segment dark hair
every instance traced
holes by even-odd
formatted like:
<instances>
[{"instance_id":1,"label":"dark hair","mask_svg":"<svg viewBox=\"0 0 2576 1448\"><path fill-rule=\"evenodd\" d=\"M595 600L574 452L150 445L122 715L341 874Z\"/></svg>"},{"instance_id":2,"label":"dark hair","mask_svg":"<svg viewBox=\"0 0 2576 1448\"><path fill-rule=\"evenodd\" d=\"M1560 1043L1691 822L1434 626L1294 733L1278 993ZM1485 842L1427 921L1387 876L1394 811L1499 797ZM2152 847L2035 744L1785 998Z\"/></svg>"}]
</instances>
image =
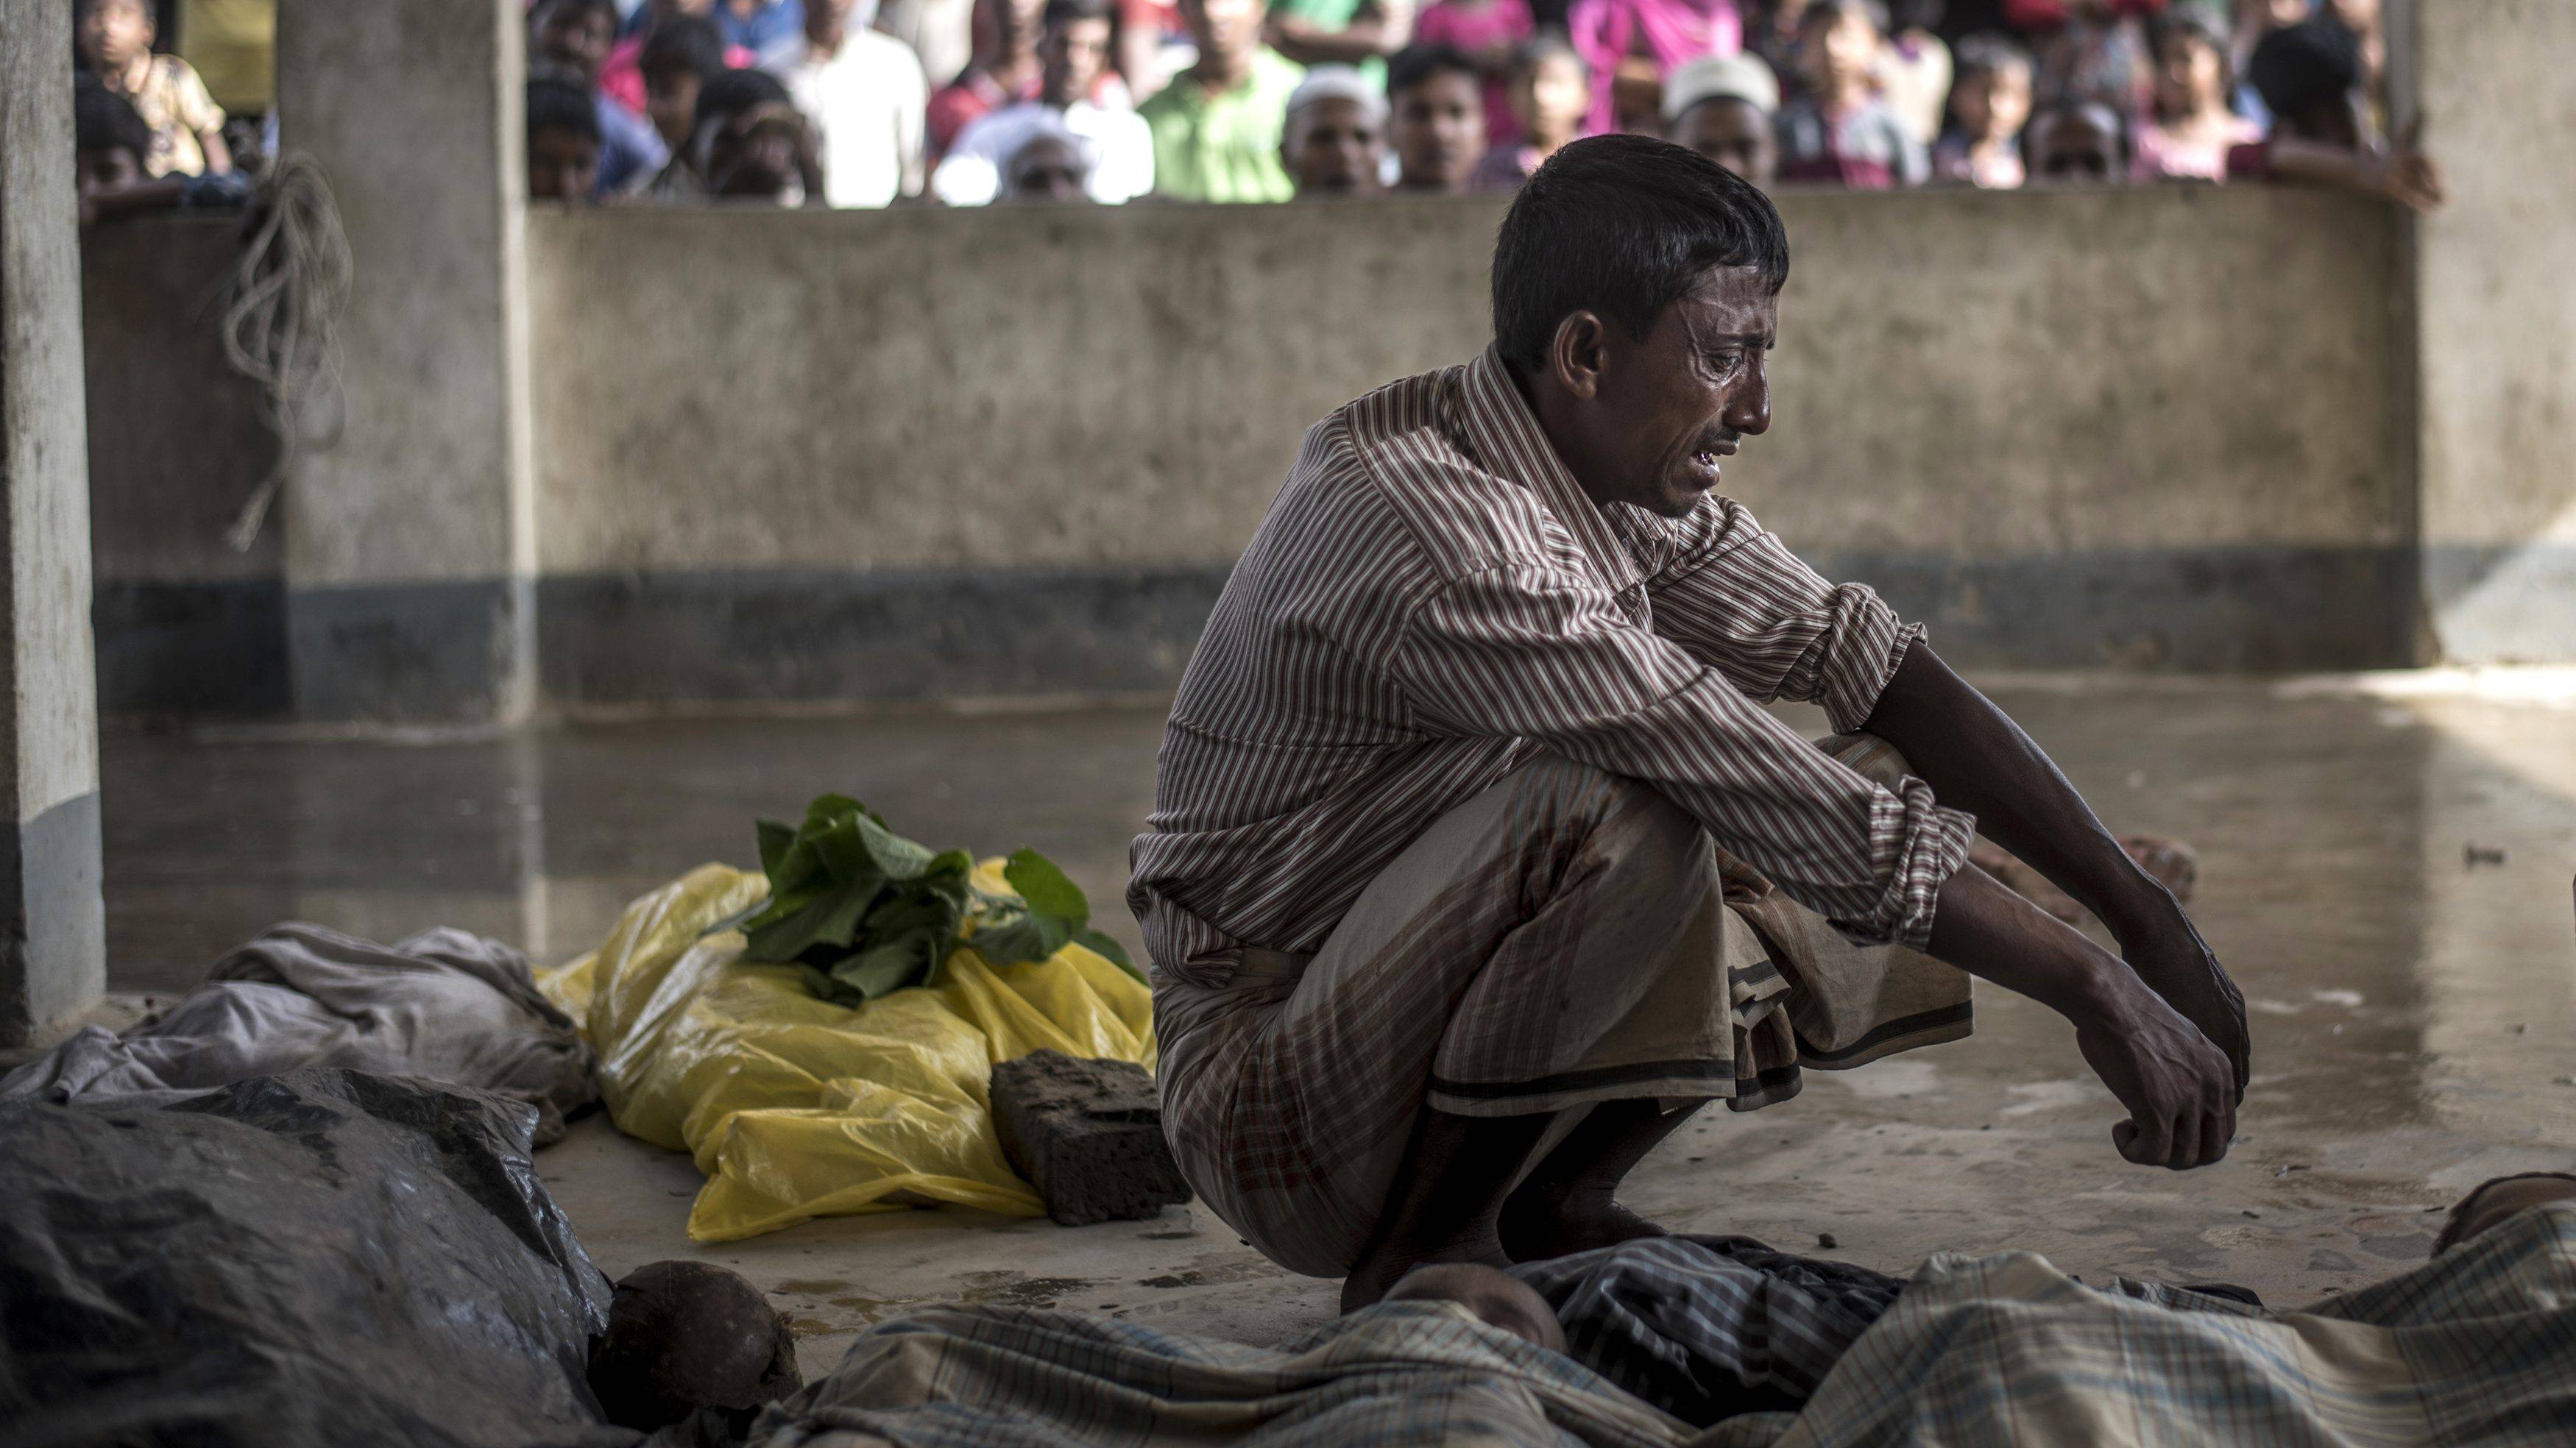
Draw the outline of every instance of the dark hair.
<instances>
[{"instance_id":1,"label":"dark hair","mask_svg":"<svg viewBox=\"0 0 2576 1448\"><path fill-rule=\"evenodd\" d=\"M1890 29L1890 20L1886 6L1879 0L1815 0L1799 18L1798 34L1802 38L1850 13L1857 13L1868 19L1883 36Z\"/></svg>"},{"instance_id":2,"label":"dark hair","mask_svg":"<svg viewBox=\"0 0 2576 1448\"><path fill-rule=\"evenodd\" d=\"M541 23L562 12L581 12L596 11L603 12L608 16L612 31L620 27L621 19L614 0L541 0L530 14L531 24Z\"/></svg>"},{"instance_id":3,"label":"dark hair","mask_svg":"<svg viewBox=\"0 0 2576 1448\"><path fill-rule=\"evenodd\" d=\"M1457 47L1443 44L1413 46L1399 52L1387 61L1385 91L1389 100L1424 83L1436 75L1446 73L1461 74L1481 84L1481 74L1471 59Z\"/></svg>"},{"instance_id":4,"label":"dark hair","mask_svg":"<svg viewBox=\"0 0 2576 1448\"><path fill-rule=\"evenodd\" d=\"M151 0L133 0L144 13L147 24L151 25L157 34L159 17L157 12L158 8ZM104 0L76 0L73 11L76 20L85 16L101 4Z\"/></svg>"},{"instance_id":5,"label":"dark hair","mask_svg":"<svg viewBox=\"0 0 2576 1448\"><path fill-rule=\"evenodd\" d=\"M111 91L96 77L83 71L75 76L74 107L74 142L77 150L129 150L140 164L150 156L153 139L152 128L126 98Z\"/></svg>"},{"instance_id":6,"label":"dark hair","mask_svg":"<svg viewBox=\"0 0 2576 1448\"><path fill-rule=\"evenodd\" d=\"M1583 75L1588 86L1592 78L1591 67L1581 54L1564 38L1552 32L1542 31L1520 45L1514 53L1510 71L1513 76L1528 74L1547 61L1557 59L1571 60Z\"/></svg>"},{"instance_id":7,"label":"dark hair","mask_svg":"<svg viewBox=\"0 0 2576 1448\"><path fill-rule=\"evenodd\" d=\"M2364 80L2362 49L2351 33L2328 18L2318 17L2268 33L2256 47L2247 65L2247 77L2274 116L2288 119L2339 101Z\"/></svg>"},{"instance_id":8,"label":"dark hair","mask_svg":"<svg viewBox=\"0 0 2576 1448\"><path fill-rule=\"evenodd\" d=\"M794 105L793 99L783 82L769 72L754 68L727 70L709 79L700 94L696 110L695 126L701 133L711 121L728 121L742 113L767 104Z\"/></svg>"},{"instance_id":9,"label":"dark hair","mask_svg":"<svg viewBox=\"0 0 2576 1448\"><path fill-rule=\"evenodd\" d=\"M2211 22L2199 14L2177 12L2160 18L2150 30L2150 53L2160 61L2165 47L2173 42L2187 40L2208 48L2217 56L2220 72L2220 95L2227 98L2232 109L2236 83L2231 43L2226 36Z\"/></svg>"},{"instance_id":10,"label":"dark hair","mask_svg":"<svg viewBox=\"0 0 2576 1448\"><path fill-rule=\"evenodd\" d=\"M1041 15L1040 26L1041 31L1080 21L1101 20L1117 24L1117 15L1109 0L1047 0Z\"/></svg>"},{"instance_id":11,"label":"dark hair","mask_svg":"<svg viewBox=\"0 0 2576 1448\"><path fill-rule=\"evenodd\" d=\"M682 72L695 74L701 81L710 79L726 70L726 44L714 23L702 17L681 17L656 26L638 54L638 70L648 77Z\"/></svg>"},{"instance_id":12,"label":"dark hair","mask_svg":"<svg viewBox=\"0 0 2576 1448\"><path fill-rule=\"evenodd\" d=\"M1506 359L1532 371L1541 370L1559 324L1577 310L1593 310L1642 339L1667 307L1715 267L1754 267L1775 295L1787 280L1791 258L1785 229L1773 204L1760 189L1698 153L1646 135L1610 134L1573 141L1556 152L1519 190L1500 228L1492 269L1493 317L1498 348Z\"/></svg>"},{"instance_id":13,"label":"dark hair","mask_svg":"<svg viewBox=\"0 0 2576 1448\"><path fill-rule=\"evenodd\" d=\"M2069 98L2036 107L2018 137L2018 147L2026 167L2036 177L2038 158L2034 150L2035 142L2050 117L2065 114L2081 114L2106 124L2114 144L2114 170L2111 181L2125 181L2132 160L2133 146L2128 117L2119 109L2101 100Z\"/></svg>"},{"instance_id":14,"label":"dark hair","mask_svg":"<svg viewBox=\"0 0 2576 1448\"><path fill-rule=\"evenodd\" d=\"M578 85L561 80L540 78L529 81L526 88L525 115L526 131L530 137L543 130L571 132L597 142L601 139L596 103L590 93Z\"/></svg>"},{"instance_id":15,"label":"dark hair","mask_svg":"<svg viewBox=\"0 0 2576 1448\"><path fill-rule=\"evenodd\" d=\"M1953 49L1954 73L1953 88L1962 81L1981 76L1990 76L2007 68L2018 67L2027 72L2033 69L2033 60L2027 49L2007 36L1993 32L1981 32L1962 38Z\"/></svg>"}]
</instances>

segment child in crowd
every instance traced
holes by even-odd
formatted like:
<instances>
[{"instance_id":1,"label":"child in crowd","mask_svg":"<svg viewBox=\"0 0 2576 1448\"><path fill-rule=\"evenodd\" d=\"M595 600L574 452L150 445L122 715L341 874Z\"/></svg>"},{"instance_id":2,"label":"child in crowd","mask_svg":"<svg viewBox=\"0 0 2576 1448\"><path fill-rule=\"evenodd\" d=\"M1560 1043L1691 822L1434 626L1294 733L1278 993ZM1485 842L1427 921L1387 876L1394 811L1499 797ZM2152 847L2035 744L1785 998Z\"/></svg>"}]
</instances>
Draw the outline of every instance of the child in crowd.
<instances>
[{"instance_id":1,"label":"child in crowd","mask_svg":"<svg viewBox=\"0 0 2576 1448\"><path fill-rule=\"evenodd\" d=\"M1665 85L1666 139L1710 158L1755 185L1767 188L1777 179L1776 115L1779 102L1777 79L1765 62L1748 52L1730 56L1705 58L1677 69Z\"/></svg>"},{"instance_id":2,"label":"child in crowd","mask_svg":"<svg viewBox=\"0 0 2576 1448\"><path fill-rule=\"evenodd\" d=\"M1516 139L1520 132L1510 104L1511 77L1518 51L1534 34L1534 21L1527 0L1435 0L1421 11L1412 34L1416 45L1451 47L1467 55L1482 77L1487 149L1497 147Z\"/></svg>"},{"instance_id":3,"label":"child in crowd","mask_svg":"<svg viewBox=\"0 0 2576 1448\"><path fill-rule=\"evenodd\" d=\"M1450 46L1418 46L1396 54L1387 67L1388 139L1398 162L1397 190L1423 194L1464 194L1485 149L1482 76L1474 62L1463 52Z\"/></svg>"},{"instance_id":4,"label":"child in crowd","mask_svg":"<svg viewBox=\"0 0 2576 1448\"><path fill-rule=\"evenodd\" d=\"M1282 123L1281 160L1294 183L1298 200L1368 195L1382 190L1386 102L1355 67L1329 65L1312 67L1288 100Z\"/></svg>"},{"instance_id":5,"label":"child in crowd","mask_svg":"<svg viewBox=\"0 0 2576 1448\"><path fill-rule=\"evenodd\" d=\"M1780 181L1815 182L1860 189L1921 185L1929 171L1926 149L1878 95L1873 73L1884 35L1887 14L1877 0L1816 0L1806 9L1799 41L1800 73L1807 89L1780 112Z\"/></svg>"},{"instance_id":6,"label":"child in crowd","mask_svg":"<svg viewBox=\"0 0 2576 1448\"><path fill-rule=\"evenodd\" d=\"M1092 201L1119 205L1153 190L1153 137L1145 122L1133 110L1105 108L1088 99L1112 61L1117 13L1109 0L1048 0L1041 23L1039 94L979 118L964 128L931 178L931 190L946 205L979 205L995 200L1005 188L1006 158L1045 125L1057 126L1084 139L1085 181Z\"/></svg>"},{"instance_id":7,"label":"child in crowd","mask_svg":"<svg viewBox=\"0 0 2576 1448\"><path fill-rule=\"evenodd\" d=\"M1954 62L1950 49L1935 32L1944 18L1944 0L1892 0L1892 26L1875 68L1880 94L1921 144L1929 147L1941 133L1945 100L1952 87Z\"/></svg>"},{"instance_id":8,"label":"child in crowd","mask_svg":"<svg viewBox=\"0 0 2576 1448\"><path fill-rule=\"evenodd\" d=\"M141 116L152 136L142 164L147 177L228 172L233 161L222 135L225 118L194 69L179 56L153 53L158 24L148 0L77 0L76 44L82 63L109 94L122 98Z\"/></svg>"},{"instance_id":9,"label":"child in crowd","mask_svg":"<svg viewBox=\"0 0 2576 1448\"><path fill-rule=\"evenodd\" d=\"M2039 63L2039 95L2050 105L2096 100L2124 117L2141 114L2149 100L2151 83L2149 52L2138 13L2160 7L2163 0L2071 0L2065 23L2046 44Z\"/></svg>"},{"instance_id":10,"label":"child in crowd","mask_svg":"<svg viewBox=\"0 0 2576 1448\"><path fill-rule=\"evenodd\" d=\"M2059 103L2041 110L2024 130L2025 162L2032 177L2045 181L2102 184L2127 180L2130 166L2125 118L2100 101L2078 100Z\"/></svg>"},{"instance_id":11,"label":"child in crowd","mask_svg":"<svg viewBox=\"0 0 2576 1448\"><path fill-rule=\"evenodd\" d=\"M657 26L639 54L636 65L645 93L645 114L667 149L677 151L692 132L697 98L705 83L728 69L725 43L712 23L701 18L683 18Z\"/></svg>"},{"instance_id":12,"label":"child in crowd","mask_svg":"<svg viewBox=\"0 0 2576 1448\"><path fill-rule=\"evenodd\" d=\"M582 88L564 80L540 78L527 83L525 106L528 193L531 199L583 204L595 198L602 145L595 102Z\"/></svg>"},{"instance_id":13,"label":"child in crowd","mask_svg":"<svg viewBox=\"0 0 2576 1448\"><path fill-rule=\"evenodd\" d=\"M1594 82L1593 102L1586 133L1631 132L1654 135L1661 133L1662 82L1675 67L1708 55L1732 53L1742 48L1743 27L1736 0L1575 0L1568 16L1569 38L1590 66Z\"/></svg>"},{"instance_id":14,"label":"child in crowd","mask_svg":"<svg viewBox=\"0 0 2576 1448\"><path fill-rule=\"evenodd\" d=\"M1956 48L1957 77L1948 100L1952 125L1932 151L1932 167L1936 180L1986 189L2013 189L2023 185L2027 174L2018 142L2032 105L2032 63L2026 50L1999 34L1987 33L1964 38Z\"/></svg>"},{"instance_id":15,"label":"child in crowd","mask_svg":"<svg viewBox=\"0 0 2576 1448\"><path fill-rule=\"evenodd\" d=\"M211 172L195 175L173 172L153 179L146 164L154 142L154 130L132 104L89 73L76 76L74 98L75 175L81 226L123 215L152 210L239 207L248 197L249 183L236 172Z\"/></svg>"},{"instance_id":16,"label":"child in crowd","mask_svg":"<svg viewBox=\"0 0 2576 1448\"><path fill-rule=\"evenodd\" d=\"M598 88L633 112L646 113L650 99L641 67L643 50L662 29L679 21L698 21L715 30L710 14L717 0L646 0L635 11L624 36L612 47L602 67ZM717 30L723 66L736 69L757 64L757 58L747 49L725 43Z\"/></svg>"},{"instance_id":17,"label":"child in crowd","mask_svg":"<svg viewBox=\"0 0 2576 1448\"><path fill-rule=\"evenodd\" d=\"M1181 11L1196 47L1196 60L1137 110L1153 134L1156 193L1177 200L1221 202L1270 202L1290 199L1295 188L1280 160L1282 123L1287 101L1300 84L1301 69L1264 43L1265 0L1182 0Z\"/></svg>"},{"instance_id":18,"label":"child in crowd","mask_svg":"<svg viewBox=\"0 0 2576 1448\"><path fill-rule=\"evenodd\" d=\"M708 82L700 94L694 134L684 153L704 200L787 206L822 203L824 183L812 131L782 81L763 69L730 70Z\"/></svg>"},{"instance_id":19,"label":"child in crowd","mask_svg":"<svg viewBox=\"0 0 2576 1448\"><path fill-rule=\"evenodd\" d=\"M2235 88L2224 37L2206 20L2195 16L2168 18L2155 32L2156 68L2154 120L2138 133L2135 178L2144 181L2168 178L2224 180L2227 153L2236 146L2261 140L2262 128L2234 112L2229 101Z\"/></svg>"},{"instance_id":20,"label":"child in crowd","mask_svg":"<svg viewBox=\"0 0 2576 1448\"><path fill-rule=\"evenodd\" d=\"M644 117L599 90L599 75L614 41L618 18L614 0L540 0L531 14L530 71L534 77L563 80L592 95L602 146L595 193L604 196L625 189L664 166L670 157L668 149Z\"/></svg>"},{"instance_id":21,"label":"child in crowd","mask_svg":"<svg viewBox=\"0 0 2576 1448\"><path fill-rule=\"evenodd\" d=\"M1471 190L1483 192L1513 192L1557 150L1580 135L1585 116L1592 110L1591 78L1587 64L1568 43L1543 34L1521 47L1512 71L1510 101L1521 139L1489 150L1471 177Z\"/></svg>"},{"instance_id":22,"label":"child in crowd","mask_svg":"<svg viewBox=\"0 0 2576 1448\"><path fill-rule=\"evenodd\" d=\"M2226 160L2229 177L2274 178L2328 185L2382 196L2423 212L2440 206L2445 194L2438 168L2408 140L2391 149L2378 134L2369 103L2367 62L2357 37L2330 17L2321 16L2266 35L2248 65L2249 78L2276 119L2269 140L2232 147Z\"/></svg>"}]
</instances>

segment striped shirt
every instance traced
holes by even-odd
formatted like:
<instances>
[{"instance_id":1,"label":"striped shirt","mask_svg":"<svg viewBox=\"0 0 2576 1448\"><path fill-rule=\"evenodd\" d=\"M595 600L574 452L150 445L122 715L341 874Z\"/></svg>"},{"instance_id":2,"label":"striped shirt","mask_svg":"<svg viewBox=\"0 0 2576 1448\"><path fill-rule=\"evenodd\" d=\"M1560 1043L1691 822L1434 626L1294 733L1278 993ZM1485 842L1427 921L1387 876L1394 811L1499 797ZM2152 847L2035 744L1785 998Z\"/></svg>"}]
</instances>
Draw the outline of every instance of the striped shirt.
<instances>
[{"instance_id":1,"label":"striped shirt","mask_svg":"<svg viewBox=\"0 0 2576 1448\"><path fill-rule=\"evenodd\" d=\"M1964 862L1974 821L1937 803L1919 778L1884 789L1818 750L1761 705L1776 698L1821 703L1838 731L1858 730L1910 642L1921 635L1865 586L1827 584L1731 500L1711 496L1678 521L1590 500L1559 460L1496 353L1398 382L1347 405L1316 425L1220 598L1180 686L1159 756L1157 807L1131 849L1130 904L1161 967L1248 945L1296 954L1316 950L1374 876L1437 818L1542 751L1652 783L1702 822L1719 845L1860 943L1926 944L1939 887Z\"/></svg>"}]
</instances>

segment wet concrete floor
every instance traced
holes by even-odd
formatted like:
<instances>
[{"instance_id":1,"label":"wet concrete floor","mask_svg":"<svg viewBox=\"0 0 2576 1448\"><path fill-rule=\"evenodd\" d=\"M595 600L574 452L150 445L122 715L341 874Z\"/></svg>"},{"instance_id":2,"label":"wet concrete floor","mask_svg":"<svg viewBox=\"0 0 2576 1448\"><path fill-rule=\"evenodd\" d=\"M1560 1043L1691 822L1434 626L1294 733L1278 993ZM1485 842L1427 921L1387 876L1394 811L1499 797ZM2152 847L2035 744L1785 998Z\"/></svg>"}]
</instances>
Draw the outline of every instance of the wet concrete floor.
<instances>
[{"instance_id":1,"label":"wet concrete floor","mask_svg":"<svg viewBox=\"0 0 2576 1448\"><path fill-rule=\"evenodd\" d=\"M2448 1201L2503 1171L2576 1165L2576 711L2565 704L2324 683L2011 680L1994 687L2116 828L2167 832L2201 851L2198 919L2252 1003L2257 1062L2235 1152L2220 1166L2184 1176L2125 1165L2109 1148L2113 1102L2084 1072L2067 1028L2040 1008L1981 987L1976 1036L1848 1073L1813 1073L1801 1099L1757 1114L1705 1113L1638 1172L1631 1204L1675 1226L1763 1239L1900 1271L1935 1250L2037 1249L2074 1271L2236 1281L2296 1303L2420 1262ZM124 734L106 740L107 904L115 989L177 992L219 951L276 919L303 918L386 939L437 923L522 942L545 965L594 944L626 899L707 859L752 862L754 816L790 817L825 789L857 794L917 838L994 852L1029 843L1055 856L1093 896L1103 924L1135 942L1119 900L1127 840L1149 804L1158 710L559 726L504 739L424 745ZM966 1299L1096 1308L1253 1341L1272 1341L1329 1313L1333 1284L1281 1275L1200 1206L1083 1230L936 1211L817 1223L749 1242L692 1248L681 1231L698 1178L687 1159L628 1140L594 1117L539 1162L596 1257L613 1273L665 1256L700 1256L745 1270L794 1315L809 1372L829 1366L857 1328L913 1303Z\"/></svg>"}]
</instances>

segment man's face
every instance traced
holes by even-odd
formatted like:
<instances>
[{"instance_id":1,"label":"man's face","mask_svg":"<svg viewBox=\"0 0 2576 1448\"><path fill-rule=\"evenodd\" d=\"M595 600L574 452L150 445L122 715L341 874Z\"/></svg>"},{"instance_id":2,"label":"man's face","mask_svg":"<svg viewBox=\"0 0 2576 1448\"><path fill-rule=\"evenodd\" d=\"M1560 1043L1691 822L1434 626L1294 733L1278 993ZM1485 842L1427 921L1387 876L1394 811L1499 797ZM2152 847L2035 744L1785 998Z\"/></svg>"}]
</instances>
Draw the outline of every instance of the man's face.
<instances>
[{"instance_id":1,"label":"man's face","mask_svg":"<svg viewBox=\"0 0 2576 1448\"><path fill-rule=\"evenodd\" d=\"M1704 274L1697 285L1666 308L1642 342L1614 323L1601 323L1585 448L1597 477L1586 481L1604 501L1625 501L1667 518L1685 516L1720 483L1723 459L1734 454L1742 437L1767 432L1772 417L1766 359L1777 334L1778 301L1752 268L1719 267Z\"/></svg>"},{"instance_id":2,"label":"man's face","mask_svg":"<svg viewBox=\"0 0 2576 1448\"><path fill-rule=\"evenodd\" d=\"M1024 145L1007 164L1001 196L1004 201L1074 203L1087 201L1087 168L1075 147L1059 136L1042 136Z\"/></svg>"},{"instance_id":3,"label":"man's face","mask_svg":"<svg viewBox=\"0 0 2576 1448\"><path fill-rule=\"evenodd\" d=\"M595 86L615 38L607 9L552 2L539 11L534 38L537 53L570 80L585 87Z\"/></svg>"},{"instance_id":4,"label":"man's face","mask_svg":"<svg viewBox=\"0 0 2576 1448\"><path fill-rule=\"evenodd\" d=\"M846 39L850 16L856 10L857 0L807 0L805 8L805 36L815 48L836 52Z\"/></svg>"},{"instance_id":5,"label":"man's face","mask_svg":"<svg viewBox=\"0 0 2576 1448\"><path fill-rule=\"evenodd\" d=\"M1379 190L1384 141L1380 122L1357 101L1337 96L1312 99L1289 116L1282 144L1282 160L1295 180L1299 198L1364 194Z\"/></svg>"},{"instance_id":6,"label":"man's face","mask_svg":"<svg viewBox=\"0 0 2576 1448\"><path fill-rule=\"evenodd\" d=\"M139 0L94 0L79 17L78 38L81 50L98 66L112 70L129 64L149 50L155 35L155 22L149 9Z\"/></svg>"},{"instance_id":7,"label":"man's face","mask_svg":"<svg viewBox=\"0 0 2576 1448\"><path fill-rule=\"evenodd\" d=\"M2030 141L2031 168L2037 176L2051 180L2104 183L2119 178L2119 143L2115 122L2094 105L2052 111L2038 119Z\"/></svg>"},{"instance_id":8,"label":"man's face","mask_svg":"<svg viewBox=\"0 0 2576 1448\"><path fill-rule=\"evenodd\" d=\"M1183 20L1202 57L1234 58L1248 54L1255 48L1266 12L1265 0L1180 0Z\"/></svg>"},{"instance_id":9,"label":"man's face","mask_svg":"<svg viewBox=\"0 0 2576 1448\"><path fill-rule=\"evenodd\" d=\"M648 115L657 133L669 148L676 150L683 147L693 128L695 109L704 80L695 70L682 66L646 71L644 78Z\"/></svg>"},{"instance_id":10,"label":"man's face","mask_svg":"<svg viewBox=\"0 0 2576 1448\"><path fill-rule=\"evenodd\" d=\"M1777 152L1775 135L1769 118L1751 103L1737 97L1721 97L1696 103L1675 120L1669 140L1705 156L1759 186L1768 187L1776 178Z\"/></svg>"},{"instance_id":11,"label":"man's face","mask_svg":"<svg viewBox=\"0 0 2576 1448\"><path fill-rule=\"evenodd\" d=\"M136 185L145 179L142 160L129 147L118 146L106 148L85 148L76 152L76 183L78 194L87 197Z\"/></svg>"},{"instance_id":12,"label":"man's face","mask_svg":"<svg viewBox=\"0 0 2576 1448\"><path fill-rule=\"evenodd\" d=\"M1048 30L1041 41L1041 97L1046 104L1061 108L1088 97L1108 62L1112 28L1106 17L1068 20Z\"/></svg>"},{"instance_id":13,"label":"man's face","mask_svg":"<svg viewBox=\"0 0 2576 1448\"><path fill-rule=\"evenodd\" d=\"M600 148L596 138L558 129L540 129L529 135L528 185L531 198L579 203L590 200L596 188Z\"/></svg>"},{"instance_id":14,"label":"man's face","mask_svg":"<svg viewBox=\"0 0 2576 1448\"><path fill-rule=\"evenodd\" d=\"M1483 148L1485 133L1481 85L1473 75L1444 69L1430 73L1393 99L1390 139L1398 155L1402 182L1407 188L1443 192L1464 192Z\"/></svg>"}]
</instances>

